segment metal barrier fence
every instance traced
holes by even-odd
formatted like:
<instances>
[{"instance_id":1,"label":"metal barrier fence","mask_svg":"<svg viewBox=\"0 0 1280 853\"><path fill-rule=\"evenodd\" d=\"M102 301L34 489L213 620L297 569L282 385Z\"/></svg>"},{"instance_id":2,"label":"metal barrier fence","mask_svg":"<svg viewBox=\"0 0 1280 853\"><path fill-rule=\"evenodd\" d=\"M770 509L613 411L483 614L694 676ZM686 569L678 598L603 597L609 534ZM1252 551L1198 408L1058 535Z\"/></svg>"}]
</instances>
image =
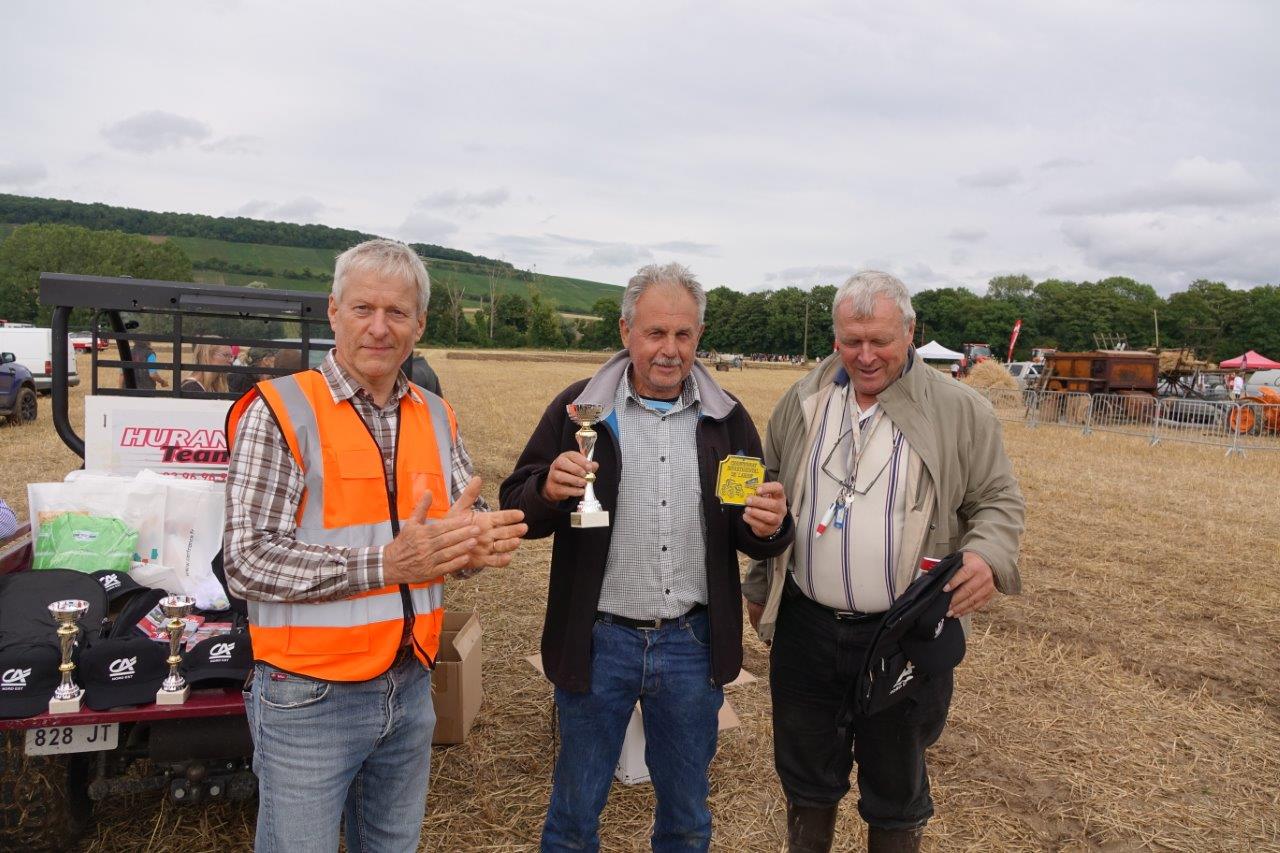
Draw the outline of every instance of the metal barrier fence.
<instances>
[{"instance_id":1,"label":"metal barrier fence","mask_svg":"<svg viewBox=\"0 0 1280 853\"><path fill-rule=\"evenodd\" d=\"M1096 394L1009 389L987 389L981 392L991 402L1000 420L1025 423L1028 427L1057 426L1080 429L1085 436L1095 431L1132 435L1145 438L1153 445L1166 441L1201 444L1226 448L1228 455L1253 450L1280 450L1280 404L1200 400L1180 398L1156 398L1141 394Z\"/></svg>"}]
</instances>

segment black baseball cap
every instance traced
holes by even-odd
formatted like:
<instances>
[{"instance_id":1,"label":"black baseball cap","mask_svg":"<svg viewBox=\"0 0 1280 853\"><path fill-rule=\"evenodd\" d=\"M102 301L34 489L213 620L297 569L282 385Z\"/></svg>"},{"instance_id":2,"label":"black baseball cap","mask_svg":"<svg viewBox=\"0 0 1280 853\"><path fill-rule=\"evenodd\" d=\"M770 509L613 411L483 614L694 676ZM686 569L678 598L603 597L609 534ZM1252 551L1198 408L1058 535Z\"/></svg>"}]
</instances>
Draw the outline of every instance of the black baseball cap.
<instances>
[{"instance_id":1,"label":"black baseball cap","mask_svg":"<svg viewBox=\"0 0 1280 853\"><path fill-rule=\"evenodd\" d=\"M952 600L953 592L938 592L914 618L914 622L903 635L899 642L905 657L921 672L927 674L938 674L954 668L961 662L966 652L966 647L964 631L959 619L946 616Z\"/></svg>"},{"instance_id":2,"label":"black baseball cap","mask_svg":"<svg viewBox=\"0 0 1280 853\"><path fill-rule=\"evenodd\" d=\"M146 588L134 580L127 572L116 570L103 570L91 573L95 580L97 580L107 594L109 601L113 602L122 597Z\"/></svg>"},{"instance_id":3,"label":"black baseball cap","mask_svg":"<svg viewBox=\"0 0 1280 853\"><path fill-rule=\"evenodd\" d=\"M46 712L51 698L61 679L59 668L61 653L58 646L47 642L19 639L13 642L0 644L0 719L16 719L34 716Z\"/></svg>"},{"instance_id":4,"label":"black baseball cap","mask_svg":"<svg viewBox=\"0 0 1280 853\"><path fill-rule=\"evenodd\" d=\"M209 687L221 682L228 686L242 686L253 666L253 656L249 633L245 631L236 631L210 637L197 644L185 653L182 668L185 677L192 685L201 684Z\"/></svg>"},{"instance_id":5,"label":"black baseball cap","mask_svg":"<svg viewBox=\"0 0 1280 853\"><path fill-rule=\"evenodd\" d=\"M82 653L77 673L86 690L85 703L91 709L100 711L122 706L147 704L155 701L155 696L168 672L167 658L168 652L167 645L142 636L128 636L119 638L100 640Z\"/></svg>"}]
</instances>

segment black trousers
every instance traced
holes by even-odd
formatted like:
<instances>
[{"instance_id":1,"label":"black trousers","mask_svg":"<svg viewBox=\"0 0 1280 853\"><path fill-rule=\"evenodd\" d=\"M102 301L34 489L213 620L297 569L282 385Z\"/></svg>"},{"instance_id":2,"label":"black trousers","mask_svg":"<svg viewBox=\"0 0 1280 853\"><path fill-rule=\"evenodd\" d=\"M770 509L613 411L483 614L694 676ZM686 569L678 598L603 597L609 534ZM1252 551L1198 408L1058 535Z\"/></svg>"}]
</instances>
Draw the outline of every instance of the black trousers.
<instances>
[{"instance_id":1,"label":"black trousers","mask_svg":"<svg viewBox=\"0 0 1280 853\"><path fill-rule=\"evenodd\" d=\"M788 800L798 805L819 807L837 804L850 789L850 774L856 758L860 816L870 825L889 830L922 827L933 814L924 751L939 739L944 727L952 693L952 673L933 678L917 694L878 714L853 717L850 725L840 718L848 694L874 634L877 620L837 621L832 611L804 596L788 576L771 650L771 684L776 768Z\"/></svg>"}]
</instances>

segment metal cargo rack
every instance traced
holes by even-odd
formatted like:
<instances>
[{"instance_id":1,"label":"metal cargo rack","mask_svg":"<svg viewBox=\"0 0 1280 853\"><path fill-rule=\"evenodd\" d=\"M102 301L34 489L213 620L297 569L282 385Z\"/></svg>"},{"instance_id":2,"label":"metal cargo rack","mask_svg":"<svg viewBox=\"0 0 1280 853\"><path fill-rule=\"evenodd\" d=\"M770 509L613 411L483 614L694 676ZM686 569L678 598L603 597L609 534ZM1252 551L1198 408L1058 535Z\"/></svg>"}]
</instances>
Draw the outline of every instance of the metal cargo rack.
<instances>
[{"instance_id":1,"label":"metal cargo rack","mask_svg":"<svg viewBox=\"0 0 1280 853\"><path fill-rule=\"evenodd\" d=\"M327 316L328 295L324 293L138 279L45 273L40 276L40 303L52 307L53 355L52 417L59 436L70 449L84 457L84 442L68 418L67 337L72 310L91 309L91 361L89 393L97 395L202 399L235 399L232 393L181 390L183 373L194 369L232 374L285 375L291 369L197 363L184 352L184 345L217 344L301 351L304 366L332 345ZM171 344L171 360L151 362L133 359L133 342ZM255 334L218 335L200 329L214 321L240 321L244 330L262 324ZM138 388L136 372L150 369L170 376L168 388ZM129 315L155 316L169 319L169 331L139 331L141 323ZM296 323L300 334L295 338L268 337L266 333L274 322ZM102 383L100 371L109 368L119 369L123 380L117 387ZM116 358L104 357L97 347L99 339L116 343Z\"/></svg>"}]
</instances>

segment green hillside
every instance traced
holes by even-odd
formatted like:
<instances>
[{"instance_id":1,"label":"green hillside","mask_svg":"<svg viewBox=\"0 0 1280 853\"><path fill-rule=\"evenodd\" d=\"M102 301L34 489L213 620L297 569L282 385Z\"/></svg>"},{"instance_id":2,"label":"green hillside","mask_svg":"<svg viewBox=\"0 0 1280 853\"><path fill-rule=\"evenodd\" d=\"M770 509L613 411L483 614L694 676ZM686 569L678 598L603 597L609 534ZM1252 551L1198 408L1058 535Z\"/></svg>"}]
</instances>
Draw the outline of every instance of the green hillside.
<instances>
[{"instance_id":1,"label":"green hillside","mask_svg":"<svg viewBox=\"0 0 1280 853\"><path fill-rule=\"evenodd\" d=\"M181 247L191 259L197 281L238 285L260 280L270 287L323 291L329 288L336 250L233 242L197 237L161 237ZM527 295L530 284L535 285L546 301L562 312L589 313L593 304L602 297L621 298L622 287L598 282L532 273L466 262L424 258L435 286L462 287L468 307L479 307L488 296L490 271L497 269L496 288L498 293Z\"/></svg>"}]
</instances>

